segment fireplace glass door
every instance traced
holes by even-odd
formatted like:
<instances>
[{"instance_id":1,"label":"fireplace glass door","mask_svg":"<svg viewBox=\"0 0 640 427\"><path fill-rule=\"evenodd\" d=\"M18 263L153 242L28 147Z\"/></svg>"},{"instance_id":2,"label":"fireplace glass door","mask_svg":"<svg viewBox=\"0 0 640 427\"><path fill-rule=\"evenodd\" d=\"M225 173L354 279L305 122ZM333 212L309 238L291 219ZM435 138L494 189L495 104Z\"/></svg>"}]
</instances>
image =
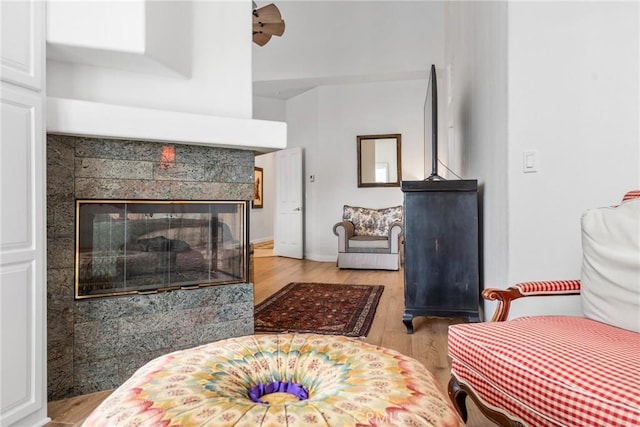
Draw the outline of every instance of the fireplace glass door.
<instances>
[{"instance_id":1,"label":"fireplace glass door","mask_svg":"<svg viewBox=\"0 0 640 427\"><path fill-rule=\"evenodd\" d=\"M168 201L78 200L76 204L76 299L137 293L145 293L231 283L245 283L248 278L247 201Z\"/></svg>"}]
</instances>

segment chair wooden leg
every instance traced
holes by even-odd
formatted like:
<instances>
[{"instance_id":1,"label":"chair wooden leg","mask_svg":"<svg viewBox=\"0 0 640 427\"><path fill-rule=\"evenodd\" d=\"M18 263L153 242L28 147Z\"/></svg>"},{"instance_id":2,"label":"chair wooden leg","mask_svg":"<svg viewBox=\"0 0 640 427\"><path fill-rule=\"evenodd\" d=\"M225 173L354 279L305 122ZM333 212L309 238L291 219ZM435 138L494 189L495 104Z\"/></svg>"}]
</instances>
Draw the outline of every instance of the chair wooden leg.
<instances>
[{"instance_id":1,"label":"chair wooden leg","mask_svg":"<svg viewBox=\"0 0 640 427\"><path fill-rule=\"evenodd\" d=\"M449 397L459 415L460 415L462 419L466 424L468 415L467 412L466 403L467 391L461 388L456 378L452 375L450 380L448 384L448 391Z\"/></svg>"},{"instance_id":2,"label":"chair wooden leg","mask_svg":"<svg viewBox=\"0 0 640 427\"><path fill-rule=\"evenodd\" d=\"M465 423L467 422L468 414L466 404L466 397L470 396L482 413L489 419L501 426L506 427L525 427L522 423L511 419L503 413L489 408L483 404L473 391L464 385L459 383L456 377L452 375L448 385L448 391L449 397L455 408Z\"/></svg>"}]
</instances>

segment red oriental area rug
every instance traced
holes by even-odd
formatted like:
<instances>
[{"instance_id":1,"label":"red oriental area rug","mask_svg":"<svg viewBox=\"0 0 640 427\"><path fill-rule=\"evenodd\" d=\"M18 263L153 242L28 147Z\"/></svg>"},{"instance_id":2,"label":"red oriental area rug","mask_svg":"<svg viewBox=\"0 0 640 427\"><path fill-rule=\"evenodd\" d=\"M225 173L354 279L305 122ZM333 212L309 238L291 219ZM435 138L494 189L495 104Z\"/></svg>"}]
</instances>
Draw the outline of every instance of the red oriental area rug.
<instances>
[{"instance_id":1,"label":"red oriental area rug","mask_svg":"<svg viewBox=\"0 0 640 427\"><path fill-rule=\"evenodd\" d=\"M358 285L315 283L290 283L283 288L256 306L254 314L256 333L273 332L284 332L313 333L357 337L366 336L371 326L379 300L384 289L383 285Z\"/></svg>"}]
</instances>

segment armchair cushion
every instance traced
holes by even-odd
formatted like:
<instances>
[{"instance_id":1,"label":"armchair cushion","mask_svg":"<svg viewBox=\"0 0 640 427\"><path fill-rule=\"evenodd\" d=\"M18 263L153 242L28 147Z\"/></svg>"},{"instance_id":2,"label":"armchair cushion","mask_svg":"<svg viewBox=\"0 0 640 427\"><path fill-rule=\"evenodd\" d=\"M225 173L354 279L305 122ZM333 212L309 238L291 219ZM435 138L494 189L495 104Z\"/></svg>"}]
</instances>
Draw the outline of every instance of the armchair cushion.
<instances>
[{"instance_id":1,"label":"armchair cushion","mask_svg":"<svg viewBox=\"0 0 640 427\"><path fill-rule=\"evenodd\" d=\"M511 321L474 324L461 324L449 327L449 354L452 358L452 375L475 391L482 404L490 408L500 408L512 418L531 426L633 426L638 419L640 377L637 372L640 361L640 341L637 334L588 319L568 316L536 316L520 318Z\"/></svg>"},{"instance_id":2,"label":"armchair cushion","mask_svg":"<svg viewBox=\"0 0 640 427\"><path fill-rule=\"evenodd\" d=\"M349 245L350 249L360 248L367 249L382 249L389 250L389 239L385 237L375 236L368 236L356 236L349 240Z\"/></svg>"},{"instance_id":3,"label":"armchair cushion","mask_svg":"<svg viewBox=\"0 0 640 427\"><path fill-rule=\"evenodd\" d=\"M351 222L354 226L354 234L358 236L375 236L388 237L390 227L394 222L398 222L402 223L403 219L402 215L403 211L402 206L398 206L380 209L374 209L344 205L343 212L343 220Z\"/></svg>"},{"instance_id":4,"label":"armchair cushion","mask_svg":"<svg viewBox=\"0 0 640 427\"><path fill-rule=\"evenodd\" d=\"M582 233L583 259L581 283L581 295L583 314L588 318L632 331L640 332L640 301L639 295L640 258L640 198L625 201L617 207L598 208L587 211L582 218Z\"/></svg>"}]
</instances>

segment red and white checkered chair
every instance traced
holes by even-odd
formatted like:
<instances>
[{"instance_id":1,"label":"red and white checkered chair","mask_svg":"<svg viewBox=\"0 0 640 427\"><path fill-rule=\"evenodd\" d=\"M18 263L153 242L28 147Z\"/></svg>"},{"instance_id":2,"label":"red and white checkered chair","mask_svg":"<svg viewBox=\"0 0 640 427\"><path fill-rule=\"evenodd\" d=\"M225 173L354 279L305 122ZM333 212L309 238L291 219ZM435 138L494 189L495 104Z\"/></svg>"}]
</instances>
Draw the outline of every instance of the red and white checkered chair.
<instances>
[{"instance_id":1,"label":"red and white checkered chair","mask_svg":"<svg viewBox=\"0 0 640 427\"><path fill-rule=\"evenodd\" d=\"M521 283L507 289L487 289L482 293L485 299L498 301L498 306L491 322L450 326L448 351L453 363L448 395L465 421L467 418L466 397L470 396L487 417L503 426L525 425L534 427L553 426L640 426L640 190L627 193L619 206L588 210L582 217L583 262L581 280L529 282ZM512 300L525 297L580 294L584 317L562 316L535 316L506 320Z\"/></svg>"}]
</instances>

